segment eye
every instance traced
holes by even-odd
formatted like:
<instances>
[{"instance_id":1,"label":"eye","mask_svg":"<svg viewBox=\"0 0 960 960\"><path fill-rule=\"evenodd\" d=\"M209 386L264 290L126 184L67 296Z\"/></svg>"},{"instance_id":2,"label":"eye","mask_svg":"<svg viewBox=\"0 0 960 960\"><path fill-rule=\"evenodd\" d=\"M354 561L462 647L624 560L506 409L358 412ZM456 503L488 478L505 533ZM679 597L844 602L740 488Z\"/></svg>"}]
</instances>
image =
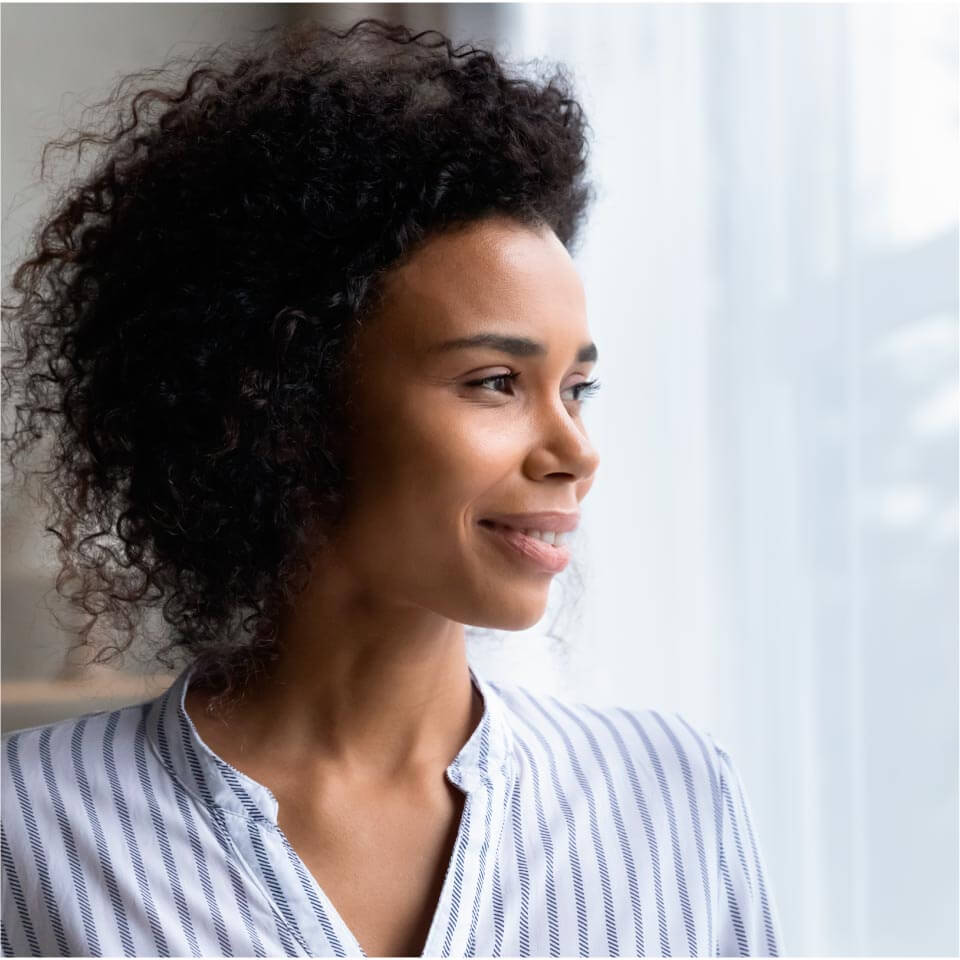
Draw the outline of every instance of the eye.
<instances>
[{"instance_id":1,"label":"eye","mask_svg":"<svg viewBox=\"0 0 960 960\"><path fill-rule=\"evenodd\" d=\"M601 385L599 379L589 380L574 385L568 389L579 391L575 395L575 400L579 402L596 394L599 390Z\"/></svg>"},{"instance_id":2,"label":"eye","mask_svg":"<svg viewBox=\"0 0 960 960\"><path fill-rule=\"evenodd\" d=\"M484 384L491 382L506 381L512 381L519 376L519 372L514 373L490 376L479 380L468 382L467 385L482 388ZM494 387L493 392L502 392Z\"/></svg>"},{"instance_id":3,"label":"eye","mask_svg":"<svg viewBox=\"0 0 960 960\"><path fill-rule=\"evenodd\" d=\"M575 384L566 389L574 391L574 400L581 403L585 398L595 395L600 388L600 381L596 379ZM511 382L520 376L519 372L507 374L496 375L469 382L466 385L483 389L491 389L495 392L503 392L495 387L491 388L486 388L484 384L505 381Z\"/></svg>"}]
</instances>

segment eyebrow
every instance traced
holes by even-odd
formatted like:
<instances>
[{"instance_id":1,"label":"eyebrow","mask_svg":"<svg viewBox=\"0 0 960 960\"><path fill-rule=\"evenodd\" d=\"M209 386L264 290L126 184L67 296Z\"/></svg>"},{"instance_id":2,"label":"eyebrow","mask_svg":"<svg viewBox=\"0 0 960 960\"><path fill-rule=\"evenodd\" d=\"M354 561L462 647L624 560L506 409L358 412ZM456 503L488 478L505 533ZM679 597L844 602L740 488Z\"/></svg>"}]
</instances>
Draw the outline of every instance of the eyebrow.
<instances>
[{"instance_id":1,"label":"eyebrow","mask_svg":"<svg viewBox=\"0 0 960 960\"><path fill-rule=\"evenodd\" d=\"M524 337L499 335L490 333L453 339L436 344L430 348L430 352L446 352L458 349L487 348L522 357L547 355L547 348L543 343ZM579 347L576 357L577 362L597 362L598 350L596 344L592 342Z\"/></svg>"}]
</instances>

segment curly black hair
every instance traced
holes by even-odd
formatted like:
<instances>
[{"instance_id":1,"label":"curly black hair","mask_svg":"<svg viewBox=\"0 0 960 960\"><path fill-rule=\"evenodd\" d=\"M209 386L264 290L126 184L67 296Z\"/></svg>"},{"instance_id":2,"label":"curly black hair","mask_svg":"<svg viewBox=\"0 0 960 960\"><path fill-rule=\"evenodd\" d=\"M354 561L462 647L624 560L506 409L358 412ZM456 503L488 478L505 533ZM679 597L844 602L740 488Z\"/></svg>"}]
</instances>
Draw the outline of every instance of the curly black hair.
<instances>
[{"instance_id":1,"label":"curly black hair","mask_svg":"<svg viewBox=\"0 0 960 960\"><path fill-rule=\"evenodd\" d=\"M444 34L365 18L342 32L315 22L267 28L242 45L221 44L187 60L191 72L162 86L171 65L126 76L100 105L115 121L107 134L91 128L44 145L41 178L49 148L103 147L87 176L65 188L31 238L31 250L11 278L19 302L3 304L5 401L15 395L14 428L2 436L9 465L45 437L53 441L44 493L61 566L56 591L86 616L76 633L79 647L102 616L121 642L99 649L95 661L106 662L131 646L145 608L160 609L171 636L155 656L167 668L178 651L196 664L196 676L218 687L242 686L273 648L281 615L309 580L311 552L336 530L349 478L340 453L350 423L348 365L353 335L381 304L382 278L436 232L495 214L532 227L549 226L571 251L594 190L585 180L588 125L562 65L540 79L513 72L493 53L464 44L456 49Z\"/></svg>"}]
</instances>

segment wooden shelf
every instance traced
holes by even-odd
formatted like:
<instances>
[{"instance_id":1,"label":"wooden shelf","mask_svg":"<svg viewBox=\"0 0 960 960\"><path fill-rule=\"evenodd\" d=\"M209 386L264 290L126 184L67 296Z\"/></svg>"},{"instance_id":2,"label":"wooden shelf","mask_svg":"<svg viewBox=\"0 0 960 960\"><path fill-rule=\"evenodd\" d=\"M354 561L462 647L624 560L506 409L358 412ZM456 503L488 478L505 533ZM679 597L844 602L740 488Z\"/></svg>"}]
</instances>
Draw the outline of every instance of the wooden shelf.
<instances>
[{"instance_id":1,"label":"wooden shelf","mask_svg":"<svg viewBox=\"0 0 960 960\"><path fill-rule=\"evenodd\" d=\"M169 687L175 676L171 674L141 675L126 674L118 671L104 671L96 670L76 679L43 679L7 681L0 684L0 731L5 734L14 730L37 726L85 714L115 709L153 699Z\"/></svg>"},{"instance_id":2,"label":"wooden shelf","mask_svg":"<svg viewBox=\"0 0 960 960\"><path fill-rule=\"evenodd\" d=\"M95 677L76 680L20 680L3 682L0 686L0 700L7 704L33 703L38 701L55 702L66 700L113 700L130 698L132 702L141 697L149 699L157 695L167 688L174 678L166 675L156 677L116 674L111 677Z\"/></svg>"}]
</instances>

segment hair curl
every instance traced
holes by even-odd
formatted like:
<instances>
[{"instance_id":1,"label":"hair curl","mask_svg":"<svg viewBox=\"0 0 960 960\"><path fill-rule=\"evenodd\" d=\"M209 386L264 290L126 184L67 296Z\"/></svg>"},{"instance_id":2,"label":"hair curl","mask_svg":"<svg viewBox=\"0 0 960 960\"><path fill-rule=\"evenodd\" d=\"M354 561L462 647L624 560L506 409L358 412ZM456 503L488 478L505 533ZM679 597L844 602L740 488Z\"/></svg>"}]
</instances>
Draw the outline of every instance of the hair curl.
<instances>
[{"instance_id":1,"label":"hair curl","mask_svg":"<svg viewBox=\"0 0 960 960\"><path fill-rule=\"evenodd\" d=\"M99 663L130 647L145 609L161 607L171 641L154 655L168 669L177 649L196 663L197 676L227 689L244 685L275 644L280 617L309 579L310 555L337 527L348 477L340 452L349 424L348 361L353 334L380 304L382 277L437 231L498 213L528 226L548 225L571 250L593 191L585 181L588 127L562 66L544 81L511 74L493 53L368 17L342 33L314 22L259 31L251 44L207 50L186 78L135 90L137 82L164 76L170 66L128 75L96 109L107 108L115 123L106 135L89 128L43 146L41 180L48 150L103 146L89 175L66 188L31 238L31 256L16 269L11 284L20 301L4 305L4 388L17 396L13 429L2 438L9 465L44 437L54 439L44 495L50 509L47 529L59 539L57 592L87 616L76 637L82 647L101 616L118 632L121 642L97 653Z\"/></svg>"}]
</instances>

